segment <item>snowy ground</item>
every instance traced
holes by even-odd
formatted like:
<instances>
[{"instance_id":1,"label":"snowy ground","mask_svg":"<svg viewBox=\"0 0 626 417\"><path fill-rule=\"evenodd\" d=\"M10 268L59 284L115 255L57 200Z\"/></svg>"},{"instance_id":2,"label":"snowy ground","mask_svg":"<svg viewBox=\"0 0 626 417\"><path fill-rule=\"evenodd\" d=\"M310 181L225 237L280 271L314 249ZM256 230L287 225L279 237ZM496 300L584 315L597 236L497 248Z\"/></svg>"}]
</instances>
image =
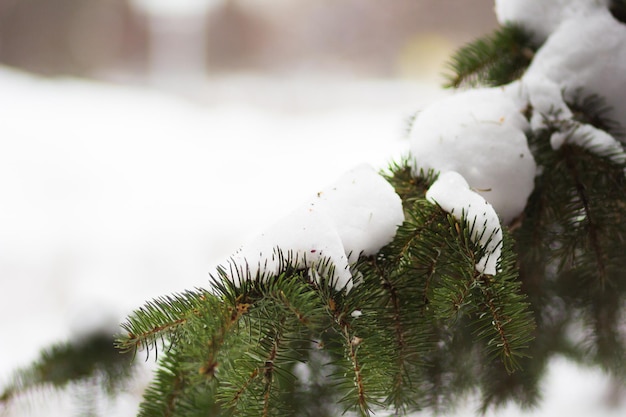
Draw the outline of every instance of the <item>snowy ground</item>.
<instances>
[{"instance_id":1,"label":"snowy ground","mask_svg":"<svg viewBox=\"0 0 626 417\"><path fill-rule=\"evenodd\" d=\"M102 325L120 322L129 311L152 297L207 284L207 271L215 264L223 261L248 239L352 167L365 161L381 169L404 152L406 119L444 92L430 85L403 82L312 79L269 79L246 77L214 80L196 89L193 102L145 89L111 86L72 80L48 81L0 67L0 318L0 385L9 378L11 370L32 360L43 346ZM609 410L602 403L609 384L596 372L582 371L561 360L555 361L546 379L545 404L531 415L624 416L626 406ZM67 396L50 393L18 403L7 417L70 415L73 407ZM108 416L134 416L143 379L136 389L109 405ZM517 416L521 413L512 406L496 415ZM458 416L473 415L472 404L458 411Z\"/></svg>"}]
</instances>

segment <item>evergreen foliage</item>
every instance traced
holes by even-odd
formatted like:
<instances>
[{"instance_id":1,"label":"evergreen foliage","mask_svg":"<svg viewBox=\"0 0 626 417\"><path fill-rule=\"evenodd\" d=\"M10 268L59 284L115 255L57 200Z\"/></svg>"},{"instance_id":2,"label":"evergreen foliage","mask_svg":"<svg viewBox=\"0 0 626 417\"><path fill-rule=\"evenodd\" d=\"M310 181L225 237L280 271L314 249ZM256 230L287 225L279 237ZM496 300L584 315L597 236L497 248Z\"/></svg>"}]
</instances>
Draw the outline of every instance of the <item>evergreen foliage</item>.
<instances>
[{"instance_id":1,"label":"evergreen foliage","mask_svg":"<svg viewBox=\"0 0 626 417\"><path fill-rule=\"evenodd\" d=\"M624 128L620 123L608 117L611 109L603 98L593 94L586 94L580 89L573 94L571 99L567 101L567 105L572 112L575 120L583 124L588 124L605 131L614 137L623 141L626 139ZM553 119L559 115L551 115ZM559 130L554 127L552 131Z\"/></svg>"},{"instance_id":2,"label":"evergreen foliage","mask_svg":"<svg viewBox=\"0 0 626 417\"><path fill-rule=\"evenodd\" d=\"M502 405L509 400L527 406L534 406L541 400L539 385L550 357L562 355L583 364L600 367L620 381L626 381L626 335L620 324L624 314L626 257L626 225L625 221L626 197L625 163L615 161L612 154L567 143L555 151L549 144L552 133L571 131L573 121L561 119L557 112L543 115L547 128L529 132L528 140L535 159L541 170L535 181L535 188L522 215L511 227L515 250L519 258L519 270L523 293L528 296L537 326L526 357L520 360L522 372L504 373L498 366L488 371L487 386L483 388L483 411L492 405ZM504 62L491 65L489 42L483 39L475 42L464 48L454 57L451 65L457 72L449 86L474 85L493 86L503 84L522 75L524 67L514 68ZM608 117L610 110L602 97L577 90L567 102L576 122L593 126L624 142L624 130L622 124ZM612 2L611 13L624 23L626 2L617 0ZM519 44L511 39L506 39L497 31L489 40L498 37L506 43L498 46L503 51L517 50ZM501 70L513 78L500 77L501 83L495 82L491 71L496 74ZM490 70L474 73L467 68L479 68L473 58ZM534 110L529 108L526 115L530 119Z\"/></svg>"},{"instance_id":3,"label":"evergreen foliage","mask_svg":"<svg viewBox=\"0 0 626 417\"><path fill-rule=\"evenodd\" d=\"M402 200L405 219L392 241L373 256L361 256L351 271L357 285L349 291L333 288L333 265L328 259L309 269L299 269L294 254L276 249L281 264L277 275L259 272L254 275L244 268L219 269L208 289L196 289L150 301L129 316L116 345L123 352L144 351L148 357L158 355L159 367L141 405L139 416L332 416L347 412L365 417L383 409L401 415L422 409L446 410L465 394L481 394L483 410L513 401L526 407L540 402L539 384L550 359L558 354L592 366L598 366L622 381L626 380L626 330L622 327L626 297L626 164L608 153L567 142L557 149L549 145L552 133L572 132L572 123L589 124L623 139L622 121L611 120L603 98L578 91L568 103L575 119L564 119L556 112L543 115L545 126L528 132L529 146L540 169L524 212L504 230L503 249L496 276L479 273L474 267L487 251L470 237L486 226L464 216L461 221L425 199L425 193L437 178L437 172L415 173L407 160L399 161L383 174ZM537 49L520 27L508 26L461 49L452 59L450 87L483 85L499 86L521 77ZM614 0L611 12L624 17L624 1ZM526 115L529 119L536 110L528 107ZM45 380L40 373L31 381Z\"/></svg>"},{"instance_id":4,"label":"evergreen foliage","mask_svg":"<svg viewBox=\"0 0 626 417\"><path fill-rule=\"evenodd\" d=\"M504 248L497 277L477 273L474 266L485 250L470 240L474 228L483 228L472 219L458 220L425 200L425 193L437 177L432 171L415 175L407 160L392 166L385 176L402 199L406 220L391 243L374 256L360 258L353 271L360 281L349 293L333 291L325 282L333 265L312 272L295 269L287 254L280 276L245 277L241 289L231 284L233 271L223 271L214 280L215 293L204 293L204 299L224 310L207 323L208 316L192 313L192 317L204 317L204 340L237 340L230 343L208 343L212 348L202 354L190 352L201 331L177 318L165 345L174 347L161 359L168 376L181 375L193 393L203 385L196 375L207 375L204 391L211 394L213 415L332 415L346 409L362 416L383 408L401 415L426 407L436 410L448 409L463 393L481 392L484 410L512 400L529 407L540 402L539 382L551 357L561 354L586 364L598 366L624 379L625 332L619 327L625 296L624 271L626 184L623 164L609 154L568 143L555 150L549 145L551 133L571 131L572 123L556 114L545 114L546 127L528 133L529 144L541 171L524 213L505 232ZM520 77L531 61L537 46L530 43L530 36L518 27L508 26L463 48L453 59L450 86L502 85ZM621 125L607 116L609 109L600 97L579 91L567 102L577 123L590 124L617 137L623 137ZM141 309L126 324L129 335L119 343L129 348L148 347L169 323L147 320L155 332L143 342L132 335L152 332L148 327L138 333L132 322L144 320ZM159 376L144 400L150 407L175 394L181 394L181 405L193 398L171 382L161 383ZM194 415L198 408L181 406L164 413L146 413L141 415ZM319 402L338 404L328 409L312 411ZM315 390L300 383L307 378L315 382ZM526 114L529 120L535 109L529 108ZM163 319L169 318L165 304Z\"/></svg>"},{"instance_id":5,"label":"evergreen foliage","mask_svg":"<svg viewBox=\"0 0 626 417\"><path fill-rule=\"evenodd\" d=\"M33 390L49 387L56 389L63 389L71 384L80 383L94 387L100 387L106 394L113 395L119 391L129 380L132 375L131 357L127 355L120 355L119 351L114 348L114 337L98 332L73 343L66 342L56 344L42 351L38 360L26 368L16 371L11 384L4 388L0 396L0 406L8 406L14 398Z\"/></svg>"},{"instance_id":6,"label":"evergreen foliage","mask_svg":"<svg viewBox=\"0 0 626 417\"><path fill-rule=\"evenodd\" d=\"M498 29L493 33L478 39L460 48L453 56L448 66L453 73L446 75L447 80L446 87L458 88L464 86L470 87L483 86L499 86L507 84L519 78L528 66L534 55L538 46L532 42L530 34L520 26L508 25Z\"/></svg>"},{"instance_id":7,"label":"evergreen foliage","mask_svg":"<svg viewBox=\"0 0 626 417\"><path fill-rule=\"evenodd\" d=\"M439 408L454 383L469 391L486 379L482 365L469 370L461 363L491 363L498 358L504 374L517 370L532 337L533 321L524 296L520 293L514 251L507 249L498 278L477 273L474 266L484 253L471 239L472 228L483 226L458 220L424 199L424 191L434 178L432 172L419 179L408 176L408 165L399 163L387 176L404 195L407 220L399 229L395 239L375 256L361 258L353 269L360 282L348 292L334 290L328 281L334 267L328 262L317 267L316 271L297 270L290 254L282 254L282 274L251 277L246 270L235 271L244 284L235 287L230 271L222 270L213 280L213 292L198 290L150 302L130 316L124 327L128 334L118 342L122 349L156 351L162 340L161 368L146 394L140 416L195 416L200 408L212 415L314 415L311 403L336 403L323 416L349 410L361 415L370 415L373 410L390 409L401 414L436 404ZM295 374L320 372L326 378L302 378L315 381L315 397Z\"/></svg>"},{"instance_id":8,"label":"evergreen foliage","mask_svg":"<svg viewBox=\"0 0 626 417\"><path fill-rule=\"evenodd\" d=\"M485 390L484 405L500 405L510 400L535 406L540 399L539 383L551 356L562 355L585 365L599 366L618 380L625 380L626 338L620 323L623 319L626 290L625 270L626 226L624 219L626 204L626 191L625 164L612 161L611 156L566 143L558 151L551 148L549 139L552 133L564 129L556 114L545 119L550 121L547 128L534 132L528 137L534 156L542 170L523 216L514 228L515 249L519 257L521 283L524 293L528 295L537 325L535 339L531 342L527 358L522 359L523 372L511 375L498 371L491 376L492 390ZM618 124L604 117L602 102L595 97L580 99L577 104L578 120L596 121L595 125L608 131L621 130Z\"/></svg>"}]
</instances>

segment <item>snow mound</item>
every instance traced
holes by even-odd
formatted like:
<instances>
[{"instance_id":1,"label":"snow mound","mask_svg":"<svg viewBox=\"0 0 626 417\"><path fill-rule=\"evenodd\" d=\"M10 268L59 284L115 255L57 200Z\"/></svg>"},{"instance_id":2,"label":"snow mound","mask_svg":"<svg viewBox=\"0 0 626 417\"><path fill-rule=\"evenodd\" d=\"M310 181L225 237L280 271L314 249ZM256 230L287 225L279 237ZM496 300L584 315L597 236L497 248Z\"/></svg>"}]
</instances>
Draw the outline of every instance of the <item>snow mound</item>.
<instances>
[{"instance_id":1,"label":"snow mound","mask_svg":"<svg viewBox=\"0 0 626 417\"><path fill-rule=\"evenodd\" d=\"M562 92L566 101L571 100L575 94L595 94L605 99L613 111L608 115L614 120L621 121L626 120L626 48L626 26L615 19L607 9L600 9L584 16L577 16L563 22L538 51L524 77L525 82L544 77L557 85L552 90ZM558 97L552 94L553 101L558 103Z\"/></svg>"},{"instance_id":2,"label":"snow mound","mask_svg":"<svg viewBox=\"0 0 626 417\"><path fill-rule=\"evenodd\" d=\"M450 171L440 175L427 192L426 199L437 204L444 210L460 221L464 219L474 225L471 238L474 242L479 243L487 252L474 267L478 272L491 275L496 275L498 262L501 256L502 246L502 231L498 217L492 205L477 193L471 190L468 183L459 173Z\"/></svg>"},{"instance_id":3,"label":"snow mound","mask_svg":"<svg viewBox=\"0 0 626 417\"><path fill-rule=\"evenodd\" d=\"M246 245L230 259L229 264L225 269L230 272L236 284L241 285L240 280L248 274L252 277L279 273L284 257L289 257L298 268L314 268L324 259L329 259L334 267L333 283L337 290L345 289L349 291L353 284L349 265L355 262L360 254L372 255L392 240L398 227L404 220L401 200L391 185L371 167L367 165L360 165L342 176L336 183L319 192L310 200Z\"/></svg>"},{"instance_id":4,"label":"snow mound","mask_svg":"<svg viewBox=\"0 0 626 417\"><path fill-rule=\"evenodd\" d=\"M611 120L626 121L626 28L610 14L607 1L583 0L522 1L514 0L496 0L496 9L501 23L519 23L540 35L545 42L538 51L522 79L500 88L486 88L461 92L436 102L419 114L412 127L410 150L414 165L414 174L418 175L420 170L432 170L443 173L450 171L457 172L492 205L503 224L510 224L524 209L528 198L533 189L537 167L528 146L526 132L540 130L549 125L561 128L550 138L552 149L558 149L565 143L575 144L619 163L626 161L626 154L621 143L605 131L576 121L567 103L575 102L576 98L595 95L604 99L611 110L607 115ZM532 110L530 120L526 119L527 110Z\"/></svg>"},{"instance_id":5,"label":"snow mound","mask_svg":"<svg viewBox=\"0 0 626 417\"><path fill-rule=\"evenodd\" d=\"M504 224L508 224L523 211L528 197L533 190L536 165L527 143L525 132L528 128L528 122L521 112L527 104L518 98L516 89L487 88L467 91L443 99L433 104L420 113L411 129L411 151L414 173L418 175L420 170L432 169L439 172L454 171L463 176L472 188L482 195L495 209Z\"/></svg>"},{"instance_id":6,"label":"snow mound","mask_svg":"<svg viewBox=\"0 0 626 417\"><path fill-rule=\"evenodd\" d=\"M534 41L541 45L559 26L564 21L574 17L582 17L600 9L607 9L609 0L495 0L495 10L497 18L500 24L518 24L530 31L534 37Z\"/></svg>"}]
</instances>

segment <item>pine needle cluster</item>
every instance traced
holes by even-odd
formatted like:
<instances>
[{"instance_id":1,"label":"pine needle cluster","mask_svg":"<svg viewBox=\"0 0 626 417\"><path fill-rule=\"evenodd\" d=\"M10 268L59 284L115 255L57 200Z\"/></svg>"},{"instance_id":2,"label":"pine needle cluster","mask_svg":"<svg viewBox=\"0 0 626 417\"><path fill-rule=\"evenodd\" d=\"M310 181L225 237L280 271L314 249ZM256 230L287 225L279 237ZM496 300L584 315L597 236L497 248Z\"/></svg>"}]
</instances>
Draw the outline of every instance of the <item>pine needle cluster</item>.
<instances>
[{"instance_id":1,"label":"pine needle cluster","mask_svg":"<svg viewBox=\"0 0 626 417\"><path fill-rule=\"evenodd\" d=\"M454 88L484 86L499 86L507 84L521 77L533 58L538 46L532 40L531 34L521 27L516 25L505 25L490 34L476 40L460 48L452 57L448 66L451 73L446 74L447 81L445 86Z\"/></svg>"},{"instance_id":2,"label":"pine needle cluster","mask_svg":"<svg viewBox=\"0 0 626 417\"><path fill-rule=\"evenodd\" d=\"M517 267L509 236L497 277L477 273L475 265L485 250L472 241L473 227L481 227L468 219L460 221L424 199L424 191L435 178L432 173L414 179L406 164L399 164L388 173L388 179L404 197L406 219L393 241L373 257L361 257L351 271L359 283L348 292L335 290L331 281L333 266L329 261L318 265L315 270L295 269L292 254L282 254L281 274L251 276L245 269L233 272L240 275L234 281L231 270L222 270L213 279L212 291L200 289L154 300L132 314L124 325L126 333L117 344L123 350L154 352L161 347L160 369L146 393L140 416L240 415L244 416L335 415L346 410L366 417L376 410L392 410L400 415L426 407L447 408L451 391L471 392L488 380L483 364L498 363L504 375L516 371L532 338L533 318L517 277ZM320 411L318 403L331 405Z\"/></svg>"},{"instance_id":3,"label":"pine needle cluster","mask_svg":"<svg viewBox=\"0 0 626 417\"><path fill-rule=\"evenodd\" d=\"M526 358L521 361L523 371L515 375L494 374L492 380L495 389L485 399L485 404L500 404L512 400L531 405L537 404L540 399L539 383L546 369L549 359L557 355L567 357L581 364L599 367L619 380L626 380L626 332L622 326L626 296L626 221L626 165L612 159L612 155L566 143L556 151L550 145L551 134L562 129L556 115L547 118L554 121L545 128L532 133L528 139L541 171L523 216L512 233L519 260L522 289L529 298L538 328ZM594 99L585 102L594 104L588 109L587 116L592 118L597 107ZM603 127L608 131L617 125L610 121Z\"/></svg>"},{"instance_id":4,"label":"pine needle cluster","mask_svg":"<svg viewBox=\"0 0 626 417\"><path fill-rule=\"evenodd\" d=\"M519 275L523 293L528 296L537 326L535 337L521 362L522 371L510 374L493 367L487 386L483 390L483 410L492 405L501 405L511 400L526 406L537 405L541 398L539 384L550 359L556 355L565 356L581 364L600 367L619 381L626 381L626 332L621 325L625 314L626 288L626 189L625 164L617 154L587 145L583 147L567 141L559 149L552 149L550 138L555 133L574 132L573 123L587 124L606 132L624 143L624 124L610 118L611 109L602 97L578 90L570 94L562 93L574 118L566 119L555 111L542 115L546 127L530 131L527 136L531 150L540 170L525 210L510 229L518 259ZM492 86L501 85L520 77L531 61L518 56L518 66L512 66L507 54L520 50L521 46L532 49L528 36L521 33L508 37L516 29L505 27L464 47L454 56L450 67L456 71L448 86ZM624 21L625 2L618 0L612 2L611 11L618 20ZM530 120L535 110L529 107L526 115ZM504 52L499 61L496 49ZM496 77L492 74L509 74Z\"/></svg>"}]
</instances>

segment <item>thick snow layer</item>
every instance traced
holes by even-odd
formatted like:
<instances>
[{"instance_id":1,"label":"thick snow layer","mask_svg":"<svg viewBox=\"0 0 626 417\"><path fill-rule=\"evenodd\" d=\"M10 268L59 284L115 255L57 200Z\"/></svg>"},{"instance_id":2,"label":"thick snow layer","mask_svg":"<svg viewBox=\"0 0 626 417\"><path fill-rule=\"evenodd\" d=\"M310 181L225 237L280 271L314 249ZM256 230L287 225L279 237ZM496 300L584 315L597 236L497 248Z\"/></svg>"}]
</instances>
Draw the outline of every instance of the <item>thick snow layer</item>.
<instances>
[{"instance_id":1,"label":"thick snow layer","mask_svg":"<svg viewBox=\"0 0 626 417\"><path fill-rule=\"evenodd\" d=\"M397 227L404 221L402 202L391 185L369 165L361 165L344 175L336 182L322 191L318 192L309 205L309 210L321 210L328 214L340 236L350 263L356 262L360 254L367 255L376 254L381 248L392 240L395 235Z\"/></svg>"},{"instance_id":2,"label":"thick snow layer","mask_svg":"<svg viewBox=\"0 0 626 417\"><path fill-rule=\"evenodd\" d=\"M505 87L467 91L444 99L428 107L416 119L411 132L411 155L415 160L414 171L431 169L442 172L455 171L461 174L476 191L492 204L504 224L508 224L522 211L533 188L536 166L528 147L524 132L529 129L541 129L550 118L564 125L563 131L552 136L551 145L556 149L567 141L587 148L602 155L609 154L617 163L626 160L621 144L604 131L572 121L572 113L565 102L573 100L575 96L596 95L605 99L612 110L609 116L618 122L626 119L626 25L615 20L608 10L606 2L587 0L561 1L503 1L496 1L496 9L502 22L507 21L540 25L539 31L548 39L538 51L531 65L522 79ZM522 113L529 105L533 111L529 126Z\"/></svg>"},{"instance_id":3,"label":"thick snow layer","mask_svg":"<svg viewBox=\"0 0 626 417\"><path fill-rule=\"evenodd\" d=\"M533 110L530 124L532 129L542 129L547 123L563 125L563 130L554 134L551 138L552 149L557 149L565 143L572 143L602 155L610 155L615 162L624 162L626 155L620 142L607 133L589 125L584 125L574 120L572 112L566 102L574 100L575 96L596 95L606 100L610 108L609 117L617 121L626 120L626 50L626 26L618 22L606 11L596 11L590 16L582 18L575 17L563 23L538 52L534 60L520 82L516 84L521 97L527 100Z\"/></svg>"},{"instance_id":4,"label":"thick snow layer","mask_svg":"<svg viewBox=\"0 0 626 417\"><path fill-rule=\"evenodd\" d=\"M525 74L521 81L515 82L508 88L517 90L519 96L526 101L532 110L532 114L530 120L530 126L532 130L536 130L544 128L549 124L562 120L568 120L572 118L573 114L565 102L563 96L563 92L557 83L538 72Z\"/></svg>"},{"instance_id":5,"label":"thick snow layer","mask_svg":"<svg viewBox=\"0 0 626 417\"><path fill-rule=\"evenodd\" d=\"M501 256L502 244L502 232L499 219L493 207L479 194L471 190L467 182L458 172L448 171L440 175L426 193L426 198L430 201L437 204L443 209L451 214L460 221L464 220L473 225L471 239L484 248L486 253L475 266L478 272L493 275L497 274L497 264Z\"/></svg>"},{"instance_id":6,"label":"thick snow layer","mask_svg":"<svg viewBox=\"0 0 626 417\"><path fill-rule=\"evenodd\" d=\"M315 268L319 261L326 258L331 261L335 269L333 282L336 289L350 289L353 284L349 264L355 262L360 254L372 255L392 240L397 228L404 220L401 200L389 183L372 168L367 165L362 165L345 174L335 183L316 194L313 198L245 246L231 258L230 264L224 268L230 272L236 283L240 285L240 279L248 275L252 277L279 273L283 257L288 257L300 268Z\"/></svg>"},{"instance_id":7,"label":"thick snow layer","mask_svg":"<svg viewBox=\"0 0 626 417\"><path fill-rule=\"evenodd\" d=\"M606 132L596 128L591 125L583 124L573 119L573 114L564 99L562 90L557 83L536 72L524 75L521 82L515 83L515 87L520 93L520 97L525 97L533 111L530 124L533 131L544 128L551 124L557 126L561 125L561 130L554 133L550 138L551 146L555 150L560 148L565 143L575 144L600 155L608 155L614 162L623 163L626 159L626 154L621 143L615 138Z\"/></svg>"},{"instance_id":8,"label":"thick snow layer","mask_svg":"<svg viewBox=\"0 0 626 417\"><path fill-rule=\"evenodd\" d=\"M522 26L532 33L535 41L539 44L543 43L548 37L562 22L570 18L585 16L601 8L606 9L608 4L609 0L495 0L495 9L497 17L500 24L505 24L514 23Z\"/></svg>"},{"instance_id":9,"label":"thick snow layer","mask_svg":"<svg viewBox=\"0 0 626 417\"><path fill-rule=\"evenodd\" d=\"M494 208L504 224L508 224L523 211L528 197L533 190L536 165L527 143L525 132L529 126L522 112L525 105L517 96L517 89L506 90L499 88L490 88L465 91L433 103L418 115L411 130L411 153L415 171L432 169L439 172L456 171L464 177L473 189L482 195Z\"/></svg>"},{"instance_id":10,"label":"thick snow layer","mask_svg":"<svg viewBox=\"0 0 626 417\"><path fill-rule=\"evenodd\" d=\"M254 279L258 274L265 279L270 276L279 274L282 268L284 259L288 259L298 268L306 268L317 269L320 259L327 258L331 260L335 270L333 279L333 283L336 289L350 289L352 285L351 274L346 254L339 233L327 214L318 210L308 210L302 207L275 224L266 231L241 248L223 268L238 286L248 277Z\"/></svg>"},{"instance_id":11,"label":"thick snow layer","mask_svg":"<svg viewBox=\"0 0 626 417\"><path fill-rule=\"evenodd\" d=\"M605 9L600 9L584 16L570 18L558 27L536 54L524 77L525 80L545 78L555 83L564 94L566 102L577 94L594 94L604 98L612 109L610 115L613 120L623 122L626 118L626 25L618 21Z\"/></svg>"}]
</instances>

